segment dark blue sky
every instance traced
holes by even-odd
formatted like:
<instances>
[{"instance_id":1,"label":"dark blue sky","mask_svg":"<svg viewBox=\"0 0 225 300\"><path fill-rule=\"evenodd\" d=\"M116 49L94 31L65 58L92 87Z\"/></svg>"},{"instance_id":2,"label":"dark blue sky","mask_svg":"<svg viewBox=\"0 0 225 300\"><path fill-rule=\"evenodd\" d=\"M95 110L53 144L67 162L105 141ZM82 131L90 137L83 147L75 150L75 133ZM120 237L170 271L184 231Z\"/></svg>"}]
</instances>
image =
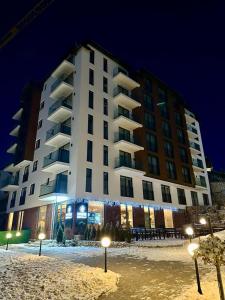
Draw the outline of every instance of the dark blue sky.
<instances>
[{"instance_id":1,"label":"dark blue sky","mask_svg":"<svg viewBox=\"0 0 225 300\"><path fill-rule=\"evenodd\" d=\"M114 54L118 56L135 67L145 67L181 94L199 116L205 151L206 155L211 159L216 169L225 169L225 140L223 132L225 131L225 106L224 102L225 70L225 1L150 1L104 1L83 1L65 0L56 0L46 11L24 30L0 52L0 94L2 106L0 112L0 167L5 166L10 160L10 156L4 152L13 141L8 134L14 126L11 116L18 108L21 89L30 80L40 80L46 77L71 46L87 39L92 39ZM1 2L0 13L0 38L38 1L30 0L24 0L18 1L8 0L3 6Z\"/></svg>"}]
</instances>

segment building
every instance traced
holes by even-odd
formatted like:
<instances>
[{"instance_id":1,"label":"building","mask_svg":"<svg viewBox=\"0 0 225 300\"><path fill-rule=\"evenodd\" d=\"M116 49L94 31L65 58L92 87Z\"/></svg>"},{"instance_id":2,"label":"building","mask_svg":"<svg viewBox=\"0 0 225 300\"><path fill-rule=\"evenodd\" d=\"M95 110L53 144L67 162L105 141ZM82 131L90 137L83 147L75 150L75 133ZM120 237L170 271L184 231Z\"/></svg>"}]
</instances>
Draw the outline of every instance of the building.
<instances>
[{"instance_id":1,"label":"building","mask_svg":"<svg viewBox=\"0 0 225 300\"><path fill-rule=\"evenodd\" d=\"M22 125L26 109L33 105L34 112L26 115L26 127L28 139L18 140L22 149L17 156L16 143L7 152L15 152L15 162L4 169L12 173L13 186L6 185L3 190L9 190L8 211L8 229L32 228L34 237L38 230L44 230L49 237L53 237L59 225L63 223L67 237L82 232L87 224L102 224L112 223L129 224L133 227L181 227L186 221L185 216L186 206L211 205L209 184L199 123L194 114L188 110L179 95L147 71L135 71L93 42L83 44L70 52L53 71L46 81L42 90L39 113L35 113L38 99L26 104L14 116ZM17 126L12 132L18 135L22 127Z\"/></svg>"},{"instance_id":2,"label":"building","mask_svg":"<svg viewBox=\"0 0 225 300\"><path fill-rule=\"evenodd\" d=\"M212 170L208 172L209 179L211 191L212 201L213 205L216 205L225 207L225 172L220 172Z\"/></svg>"},{"instance_id":3,"label":"building","mask_svg":"<svg viewBox=\"0 0 225 300\"><path fill-rule=\"evenodd\" d=\"M6 210L7 212L8 197L9 195L7 191L2 191L1 188L5 186L10 179L11 175L12 174L2 171L0 171L0 230L4 230L6 228L7 222L7 215Z\"/></svg>"}]
</instances>

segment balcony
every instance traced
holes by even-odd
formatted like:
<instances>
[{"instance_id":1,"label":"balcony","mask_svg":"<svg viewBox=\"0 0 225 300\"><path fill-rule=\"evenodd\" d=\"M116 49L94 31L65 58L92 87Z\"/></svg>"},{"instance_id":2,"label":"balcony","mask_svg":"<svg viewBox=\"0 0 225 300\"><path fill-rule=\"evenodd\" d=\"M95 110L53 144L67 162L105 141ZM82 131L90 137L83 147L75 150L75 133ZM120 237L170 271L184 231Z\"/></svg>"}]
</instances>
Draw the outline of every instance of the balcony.
<instances>
[{"instance_id":1,"label":"balcony","mask_svg":"<svg viewBox=\"0 0 225 300\"><path fill-rule=\"evenodd\" d=\"M15 163L12 163L8 165L4 168L4 171L8 172L13 173L19 170L19 168L18 168L13 164Z\"/></svg>"},{"instance_id":2,"label":"balcony","mask_svg":"<svg viewBox=\"0 0 225 300\"><path fill-rule=\"evenodd\" d=\"M48 120L57 123L61 123L68 119L70 116L71 118L72 110L72 98L70 95L68 98L61 100L59 100L55 103L49 108L48 116Z\"/></svg>"},{"instance_id":3,"label":"balcony","mask_svg":"<svg viewBox=\"0 0 225 300\"><path fill-rule=\"evenodd\" d=\"M114 114L114 124L115 124L119 127L125 128L125 129L133 131L133 130L139 128L144 126L133 119L135 118L133 116L130 112L128 113L122 113L117 110Z\"/></svg>"},{"instance_id":4,"label":"balcony","mask_svg":"<svg viewBox=\"0 0 225 300\"><path fill-rule=\"evenodd\" d=\"M201 152L200 145L194 142L190 142L189 145L191 152L191 153L195 155L196 154L202 153Z\"/></svg>"},{"instance_id":5,"label":"balcony","mask_svg":"<svg viewBox=\"0 0 225 300\"><path fill-rule=\"evenodd\" d=\"M200 177L196 177L195 180L195 182L196 188L205 189L207 188L205 177L201 176Z\"/></svg>"},{"instance_id":6,"label":"balcony","mask_svg":"<svg viewBox=\"0 0 225 300\"><path fill-rule=\"evenodd\" d=\"M18 125L9 133L11 136L18 137L20 128L20 125Z\"/></svg>"},{"instance_id":7,"label":"balcony","mask_svg":"<svg viewBox=\"0 0 225 300\"><path fill-rule=\"evenodd\" d=\"M141 164L134 160L125 160L121 158L117 158L115 162L115 167L114 169L117 174L128 176L132 176L136 177L143 176L145 173Z\"/></svg>"},{"instance_id":8,"label":"balcony","mask_svg":"<svg viewBox=\"0 0 225 300\"><path fill-rule=\"evenodd\" d=\"M133 152L144 150L144 146L143 148L141 145L139 145L138 141L133 138L133 136L118 134L120 133L116 133L115 135L114 144L115 148L122 151L131 153L135 153Z\"/></svg>"},{"instance_id":9,"label":"balcony","mask_svg":"<svg viewBox=\"0 0 225 300\"><path fill-rule=\"evenodd\" d=\"M15 143L7 149L6 152L10 154L15 154L16 152L17 147L17 143Z\"/></svg>"},{"instance_id":10,"label":"balcony","mask_svg":"<svg viewBox=\"0 0 225 300\"><path fill-rule=\"evenodd\" d=\"M72 62L72 61L67 60L63 60L63 61L55 70L52 74L52 77L56 78L60 78L62 75L66 75L67 76L71 74L71 73L75 71L75 67L73 63Z\"/></svg>"},{"instance_id":11,"label":"balcony","mask_svg":"<svg viewBox=\"0 0 225 300\"><path fill-rule=\"evenodd\" d=\"M50 97L54 99L55 100L64 99L62 98L67 98L73 91L73 75L70 75L70 76L59 79L56 80L53 84L51 88L51 92Z\"/></svg>"},{"instance_id":12,"label":"balcony","mask_svg":"<svg viewBox=\"0 0 225 300\"><path fill-rule=\"evenodd\" d=\"M13 115L12 119L17 120L15 121L20 121L22 116L23 110L23 108L21 108Z\"/></svg>"},{"instance_id":13,"label":"balcony","mask_svg":"<svg viewBox=\"0 0 225 300\"><path fill-rule=\"evenodd\" d=\"M115 68L114 72L113 73L113 81L117 84L128 90L131 90L140 86L140 84L134 80L132 79L128 76L126 71L121 68Z\"/></svg>"},{"instance_id":14,"label":"balcony","mask_svg":"<svg viewBox=\"0 0 225 300\"><path fill-rule=\"evenodd\" d=\"M43 167L42 171L45 172L59 174L57 173L62 173L69 170L69 151L64 149L60 149L56 151L51 153L45 157L44 158Z\"/></svg>"},{"instance_id":15,"label":"balcony","mask_svg":"<svg viewBox=\"0 0 225 300\"><path fill-rule=\"evenodd\" d=\"M192 126L188 124L187 127L188 136L193 139L197 137L198 137L198 133L197 129Z\"/></svg>"},{"instance_id":16,"label":"balcony","mask_svg":"<svg viewBox=\"0 0 225 300\"><path fill-rule=\"evenodd\" d=\"M69 198L67 194L67 185L68 179L67 175L62 174L58 174L56 177L56 179L49 182L45 184L42 184L40 188L40 194L39 198L42 200L47 201L52 201L56 202L63 201L67 200Z\"/></svg>"},{"instance_id":17,"label":"balcony","mask_svg":"<svg viewBox=\"0 0 225 300\"><path fill-rule=\"evenodd\" d=\"M9 192L17 190L19 186L18 181L19 183L19 176L9 176L2 184L1 192L2 191Z\"/></svg>"},{"instance_id":18,"label":"balcony","mask_svg":"<svg viewBox=\"0 0 225 300\"><path fill-rule=\"evenodd\" d=\"M186 109L185 110L185 114L186 122L190 124L195 123L196 122L196 118L194 114Z\"/></svg>"},{"instance_id":19,"label":"balcony","mask_svg":"<svg viewBox=\"0 0 225 300\"><path fill-rule=\"evenodd\" d=\"M129 96L129 91L125 89L120 86L118 86L114 89L113 93L114 99L115 104L120 105L126 108L131 110L137 107L139 107L142 105L139 102L133 99Z\"/></svg>"},{"instance_id":20,"label":"balcony","mask_svg":"<svg viewBox=\"0 0 225 300\"><path fill-rule=\"evenodd\" d=\"M49 146L51 146L59 148L66 144L70 142L71 138L71 127L62 124L58 124L49 130L48 130L46 134L46 140L45 144Z\"/></svg>"},{"instance_id":21,"label":"balcony","mask_svg":"<svg viewBox=\"0 0 225 300\"><path fill-rule=\"evenodd\" d=\"M196 172L200 172L204 171L203 163L202 160L198 159L192 159L192 163L194 171Z\"/></svg>"}]
</instances>

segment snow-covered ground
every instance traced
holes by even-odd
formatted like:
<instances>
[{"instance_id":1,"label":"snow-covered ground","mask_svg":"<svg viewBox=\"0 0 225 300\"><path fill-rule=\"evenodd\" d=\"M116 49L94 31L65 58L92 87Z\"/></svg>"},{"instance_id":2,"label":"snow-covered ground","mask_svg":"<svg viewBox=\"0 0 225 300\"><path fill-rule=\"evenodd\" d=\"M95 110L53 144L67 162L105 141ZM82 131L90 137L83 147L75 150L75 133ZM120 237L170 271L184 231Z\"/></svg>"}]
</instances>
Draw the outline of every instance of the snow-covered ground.
<instances>
[{"instance_id":1,"label":"snow-covered ground","mask_svg":"<svg viewBox=\"0 0 225 300\"><path fill-rule=\"evenodd\" d=\"M1 285L0 294L0 299L9 300L42 300L47 299L58 300L60 299L67 300L71 299L76 300L91 300L98 299L100 295L107 293L113 292L117 289L117 285L119 277L116 273L109 271L105 274L103 269L90 267L82 264L77 264L70 262L44 256L39 257L39 256L31 254L18 253L11 251L0 250L0 281Z\"/></svg>"}]
</instances>

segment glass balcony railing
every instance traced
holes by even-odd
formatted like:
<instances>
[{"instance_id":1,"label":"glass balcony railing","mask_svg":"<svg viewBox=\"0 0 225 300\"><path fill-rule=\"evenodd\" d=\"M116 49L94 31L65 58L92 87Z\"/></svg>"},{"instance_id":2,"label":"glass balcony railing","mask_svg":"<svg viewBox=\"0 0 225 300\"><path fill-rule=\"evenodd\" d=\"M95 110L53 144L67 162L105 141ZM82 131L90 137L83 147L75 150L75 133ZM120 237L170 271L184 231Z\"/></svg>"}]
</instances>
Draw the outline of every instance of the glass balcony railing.
<instances>
[{"instance_id":1,"label":"glass balcony railing","mask_svg":"<svg viewBox=\"0 0 225 300\"><path fill-rule=\"evenodd\" d=\"M120 86L118 86L114 88L113 91L113 95L114 97L121 93L127 95L125 96L129 96L129 91L126 89Z\"/></svg>"},{"instance_id":2,"label":"glass balcony railing","mask_svg":"<svg viewBox=\"0 0 225 300\"><path fill-rule=\"evenodd\" d=\"M56 177L56 179L45 184L42 184L40 190L40 196L42 196L54 193L66 194L67 192L67 175L62 174L58 174Z\"/></svg>"},{"instance_id":3,"label":"glass balcony railing","mask_svg":"<svg viewBox=\"0 0 225 300\"><path fill-rule=\"evenodd\" d=\"M10 185L18 185L19 181L19 176L9 176L9 177L5 179L3 183L1 184L3 188L4 187Z\"/></svg>"},{"instance_id":4,"label":"glass balcony railing","mask_svg":"<svg viewBox=\"0 0 225 300\"><path fill-rule=\"evenodd\" d=\"M73 85L73 75L74 74L70 75L69 76L64 78L64 76L63 76L55 81L52 85L51 88L51 92L57 88L62 82L64 82L68 84Z\"/></svg>"},{"instance_id":5,"label":"glass balcony railing","mask_svg":"<svg viewBox=\"0 0 225 300\"><path fill-rule=\"evenodd\" d=\"M72 109L72 97L70 96L65 99L61 99L57 101L52 105L51 106L49 109L48 115L50 115L55 112L58 108L62 106L62 107L66 107L67 108Z\"/></svg>"},{"instance_id":6,"label":"glass balcony railing","mask_svg":"<svg viewBox=\"0 0 225 300\"><path fill-rule=\"evenodd\" d=\"M186 114L195 119L197 117L194 115L195 114L186 109L185 112Z\"/></svg>"},{"instance_id":7,"label":"glass balcony railing","mask_svg":"<svg viewBox=\"0 0 225 300\"><path fill-rule=\"evenodd\" d=\"M116 76L118 73L122 73L126 75L127 77L128 75L127 71L119 67L116 67L113 71L113 76Z\"/></svg>"},{"instance_id":8,"label":"glass balcony railing","mask_svg":"<svg viewBox=\"0 0 225 300\"><path fill-rule=\"evenodd\" d=\"M60 124L58 124L56 125L49 130L47 131L46 136L46 141L55 136L56 134L61 133L69 135L71 135L71 127L66 125Z\"/></svg>"},{"instance_id":9,"label":"glass balcony railing","mask_svg":"<svg viewBox=\"0 0 225 300\"><path fill-rule=\"evenodd\" d=\"M207 187L205 178L203 177L198 177L200 178L195 178L195 184L198 186Z\"/></svg>"},{"instance_id":10,"label":"glass balcony railing","mask_svg":"<svg viewBox=\"0 0 225 300\"><path fill-rule=\"evenodd\" d=\"M57 161L58 162L69 163L69 151L64 149L60 149L51 153L45 157L44 158L43 167L45 167Z\"/></svg>"},{"instance_id":11,"label":"glass balcony railing","mask_svg":"<svg viewBox=\"0 0 225 300\"><path fill-rule=\"evenodd\" d=\"M197 129L193 128L192 126L188 125L187 128L190 132L192 132L196 134L198 134Z\"/></svg>"},{"instance_id":12,"label":"glass balcony railing","mask_svg":"<svg viewBox=\"0 0 225 300\"><path fill-rule=\"evenodd\" d=\"M190 142L190 147L199 151L200 151L200 146L197 144L193 142Z\"/></svg>"},{"instance_id":13,"label":"glass balcony railing","mask_svg":"<svg viewBox=\"0 0 225 300\"><path fill-rule=\"evenodd\" d=\"M192 162L193 165L195 166L203 169L203 162L201 160L197 159L193 159Z\"/></svg>"},{"instance_id":14,"label":"glass balcony railing","mask_svg":"<svg viewBox=\"0 0 225 300\"><path fill-rule=\"evenodd\" d=\"M117 133L115 133L114 138L114 142L117 142L123 140L137 145L142 146L137 138L132 135Z\"/></svg>"},{"instance_id":15,"label":"glass balcony railing","mask_svg":"<svg viewBox=\"0 0 225 300\"><path fill-rule=\"evenodd\" d=\"M121 158L116 158L115 163L115 168L124 167L126 167L138 170L143 170L143 167L141 163L134 160L128 160Z\"/></svg>"}]
</instances>

